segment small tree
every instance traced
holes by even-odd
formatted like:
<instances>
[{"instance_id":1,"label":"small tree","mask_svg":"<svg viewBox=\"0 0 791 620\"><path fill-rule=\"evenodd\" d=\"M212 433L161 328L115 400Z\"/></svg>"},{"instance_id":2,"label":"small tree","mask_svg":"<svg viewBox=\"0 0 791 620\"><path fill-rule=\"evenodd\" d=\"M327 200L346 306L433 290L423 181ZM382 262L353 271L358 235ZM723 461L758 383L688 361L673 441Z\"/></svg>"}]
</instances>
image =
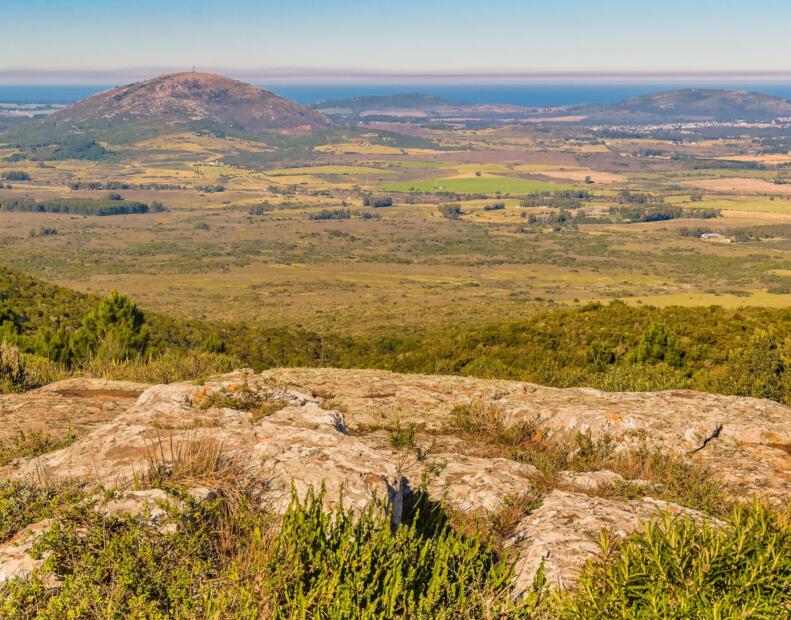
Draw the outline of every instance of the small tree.
<instances>
[{"instance_id":1,"label":"small tree","mask_svg":"<svg viewBox=\"0 0 791 620\"><path fill-rule=\"evenodd\" d=\"M35 354L61 364L67 365L71 365L74 360L75 353L71 333L65 328L61 326L55 329L46 327L38 331L31 343L30 347Z\"/></svg>"},{"instance_id":2,"label":"small tree","mask_svg":"<svg viewBox=\"0 0 791 620\"><path fill-rule=\"evenodd\" d=\"M97 357L111 361L120 361L145 352L148 342L149 334L144 315L129 299L117 292L113 293L101 301L97 308L85 316L79 329L75 335L73 348L77 356L82 359Z\"/></svg>"},{"instance_id":3,"label":"small tree","mask_svg":"<svg viewBox=\"0 0 791 620\"><path fill-rule=\"evenodd\" d=\"M782 356L776 337L763 330L757 330L744 345L734 350L729 357L729 373L726 383L727 390L737 394L759 398L767 398L782 402L791 402L791 378L789 370L789 361Z\"/></svg>"},{"instance_id":4,"label":"small tree","mask_svg":"<svg viewBox=\"0 0 791 620\"><path fill-rule=\"evenodd\" d=\"M609 366L615 363L616 359L615 353L604 343L597 341L592 341L588 347L585 354L585 358L587 363L600 371L604 370Z\"/></svg>"},{"instance_id":5,"label":"small tree","mask_svg":"<svg viewBox=\"0 0 791 620\"><path fill-rule=\"evenodd\" d=\"M654 364L664 362L671 366L678 367L682 365L684 354L679 338L662 323L651 323L645 330L637 347L629 355L629 360L637 363Z\"/></svg>"}]
</instances>

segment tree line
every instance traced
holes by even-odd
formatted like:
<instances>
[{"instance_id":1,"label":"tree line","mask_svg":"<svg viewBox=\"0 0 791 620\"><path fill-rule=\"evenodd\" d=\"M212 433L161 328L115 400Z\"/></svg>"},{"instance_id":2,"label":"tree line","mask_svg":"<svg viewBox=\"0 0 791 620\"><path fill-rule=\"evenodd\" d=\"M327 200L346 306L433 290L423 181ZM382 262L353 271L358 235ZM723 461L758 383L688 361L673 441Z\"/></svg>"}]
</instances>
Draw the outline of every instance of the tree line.
<instances>
[{"instance_id":1,"label":"tree line","mask_svg":"<svg viewBox=\"0 0 791 620\"><path fill-rule=\"evenodd\" d=\"M166 210L165 206L160 202L155 201L150 204L136 201L128 201L117 195L111 195L103 199L69 198L47 199L39 201L27 198L14 198L0 199L0 211L15 212L60 213L83 215L105 216L135 214L141 214L162 212Z\"/></svg>"}]
</instances>

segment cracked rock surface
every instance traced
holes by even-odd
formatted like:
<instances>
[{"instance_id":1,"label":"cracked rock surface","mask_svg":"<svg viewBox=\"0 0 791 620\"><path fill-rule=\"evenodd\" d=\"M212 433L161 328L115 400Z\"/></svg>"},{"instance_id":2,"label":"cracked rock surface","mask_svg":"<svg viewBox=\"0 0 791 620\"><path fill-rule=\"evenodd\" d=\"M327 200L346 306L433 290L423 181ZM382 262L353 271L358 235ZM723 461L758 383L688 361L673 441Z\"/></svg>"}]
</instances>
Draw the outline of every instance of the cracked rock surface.
<instances>
[{"instance_id":1,"label":"cracked rock surface","mask_svg":"<svg viewBox=\"0 0 791 620\"><path fill-rule=\"evenodd\" d=\"M759 493L787 499L791 491L791 409L773 401L680 390L660 392L609 393L587 388L551 388L520 382L449 376L404 375L382 371L322 369L279 369L265 372L260 376L266 383L288 386L316 395L321 401L342 410L349 428L409 421L437 429L447 422L454 407L475 401L496 402L511 421L536 419L549 428L586 430L596 437L611 434L620 450L643 443L691 456L716 472L719 480L732 488L735 494L747 495Z\"/></svg>"}]
</instances>

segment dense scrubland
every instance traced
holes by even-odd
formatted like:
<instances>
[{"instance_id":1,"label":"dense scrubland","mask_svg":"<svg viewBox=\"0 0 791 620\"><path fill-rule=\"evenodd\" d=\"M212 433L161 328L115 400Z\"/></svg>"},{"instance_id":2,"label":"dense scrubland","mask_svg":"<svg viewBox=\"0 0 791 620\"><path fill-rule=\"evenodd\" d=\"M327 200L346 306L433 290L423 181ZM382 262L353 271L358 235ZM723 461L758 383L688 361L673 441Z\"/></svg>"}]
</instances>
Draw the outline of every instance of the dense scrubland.
<instances>
[{"instance_id":1,"label":"dense scrubland","mask_svg":"<svg viewBox=\"0 0 791 620\"><path fill-rule=\"evenodd\" d=\"M55 376L88 369L109 376L156 381L183 379L201 363L224 370L238 364L260 369L282 366L322 366L383 368L403 372L462 375L523 380L560 387L592 386L611 391L644 391L684 388L752 396L791 402L788 336L791 332L790 309L739 308L632 307L622 303L593 303L571 309L549 309L536 312L530 320L475 326L459 326L438 331L414 330L355 337L252 325L180 320L140 310L128 299L116 293L102 299L70 291L9 270L1 270L0 307L3 341L17 346L26 357L31 379L15 379L17 385L46 381L48 372Z\"/></svg>"}]
</instances>

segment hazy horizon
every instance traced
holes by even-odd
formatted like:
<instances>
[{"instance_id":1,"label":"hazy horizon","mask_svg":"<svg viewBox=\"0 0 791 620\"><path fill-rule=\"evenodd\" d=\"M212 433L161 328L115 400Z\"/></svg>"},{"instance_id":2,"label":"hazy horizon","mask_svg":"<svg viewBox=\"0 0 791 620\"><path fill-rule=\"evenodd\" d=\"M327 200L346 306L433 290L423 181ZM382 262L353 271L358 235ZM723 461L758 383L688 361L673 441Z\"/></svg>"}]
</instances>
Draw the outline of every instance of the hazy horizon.
<instances>
[{"instance_id":1,"label":"hazy horizon","mask_svg":"<svg viewBox=\"0 0 791 620\"><path fill-rule=\"evenodd\" d=\"M298 0L284 4L267 1L233 0L217 6L201 0L176 0L165 5L149 0L125 3L90 0L33 0L8 7L5 23L15 25L0 40L0 82L69 82L133 80L175 70L189 70L192 66L249 79L364 81L402 79L516 81L571 79L667 80L673 78L716 79L791 79L786 25L791 19L791 4L777 0L755 0L747 13L739 2L703 0L636 3L625 0L605 0L594 5L583 0L534 1L495 0L484 7L467 0L403 0L399 2L340 0L322 3Z\"/></svg>"}]
</instances>

